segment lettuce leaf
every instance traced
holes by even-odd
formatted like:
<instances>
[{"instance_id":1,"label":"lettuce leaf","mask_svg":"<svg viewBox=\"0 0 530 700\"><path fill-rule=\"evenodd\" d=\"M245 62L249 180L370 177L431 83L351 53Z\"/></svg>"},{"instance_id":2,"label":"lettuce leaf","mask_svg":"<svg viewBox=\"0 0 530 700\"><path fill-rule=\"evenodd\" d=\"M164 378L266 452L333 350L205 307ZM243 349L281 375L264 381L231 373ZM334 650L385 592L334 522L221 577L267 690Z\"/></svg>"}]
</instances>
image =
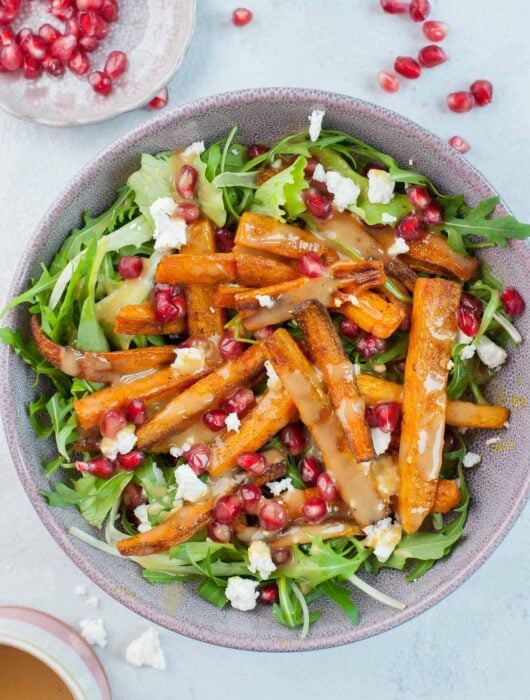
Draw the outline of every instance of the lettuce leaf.
<instances>
[{"instance_id":1,"label":"lettuce leaf","mask_svg":"<svg viewBox=\"0 0 530 700\"><path fill-rule=\"evenodd\" d=\"M150 211L150 206L158 199L164 197L173 197L174 193L171 183L171 177L172 175L170 161L165 155L157 157L147 154L143 154L141 158L141 167L129 177L127 185L134 191L135 201L141 212L152 226L155 226Z\"/></svg>"},{"instance_id":2,"label":"lettuce leaf","mask_svg":"<svg viewBox=\"0 0 530 700\"><path fill-rule=\"evenodd\" d=\"M207 176L207 164L202 161L200 156L196 156L194 165L199 173L199 177L197 191L197 195L199 207L202 213L212 220L218 227L223 227L226 222L227 216L223 201L222 191L217 188L217 186L210 182Z\"/></svg>"},{"instance_id":3,"label":"lettuce leaf","mask_svg":"<svg viewBox=\"0 0 530 700\"><path fill-rule=\"evenodd\" d=\"M299 156L290 166L268 180L256 189L254 201L250 209L257 213L272 217L281 222L285 222L286 218L295 218L305 210L305 205L301 197L302 191L308 187L304 176L307 160L304 156Z\"/></svg>"}]
</instances>

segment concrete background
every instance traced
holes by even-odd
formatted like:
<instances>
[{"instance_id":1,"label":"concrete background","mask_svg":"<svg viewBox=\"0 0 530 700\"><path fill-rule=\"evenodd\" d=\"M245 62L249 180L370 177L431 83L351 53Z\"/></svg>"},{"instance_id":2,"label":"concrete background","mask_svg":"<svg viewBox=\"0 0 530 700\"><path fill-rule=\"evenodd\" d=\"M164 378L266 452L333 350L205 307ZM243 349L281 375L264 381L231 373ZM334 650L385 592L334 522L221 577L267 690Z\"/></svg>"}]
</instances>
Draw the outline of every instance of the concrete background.
<instances>
[{"instance_id":1,"label":"concrete background","mask_svg":"<svg viewBox=\"0 0 530 700\"><path fill-rule=\"evenodd\" d=\"M98 653L109 675L116 700L150 697L185 700L212 697L224 699L286 697L295 700L333 696L339 700L354 696L403 700L445 697L455 699L508 697L517 700L528 697L528 655L530 567L528 536L530 513L528 508L495 554L464 586L433 609L398 629L349 647L297 655L252 654L216 648L160 630L169 668L165 673L126 666L123 653L129 641L146 628L147 623L99 591L70 562L40 524L18 482L3 438L0 444L0 531L5 535L0 567L0 602L35 606L73 623L96 613L74 594L75 585L84 585L103 602L100 611L109 632L109 646ZM374 78L378 69L391 66L396 55L413 53L424 43L419 24L380 12L378 0L248 0L256 20L241 30L230 25L230 14L236 3L228 0L198 0L197 26L191 49L169 87L173 106L201 96L238 88L279 85L315 87L345 93L383 104L417 121L444 138L459 133L473 145L468 159L492 181L520 219L530 220L528 185L530 91L528 85L530 7L524 0L467 2L433 0L432 18L446 21L452 30L444 46L451 60L390 96L380 91ZM129 129L155 115L138 110L99 126L60 130L25 123L0 113L0 169L1 231L0 298L4 301L15 262L47 205L87 160ZM495 85L495 104L464 115L450 114L443 105L446 93L467 87L476 78L489 78Z\"/></svg>"}]
</instances>

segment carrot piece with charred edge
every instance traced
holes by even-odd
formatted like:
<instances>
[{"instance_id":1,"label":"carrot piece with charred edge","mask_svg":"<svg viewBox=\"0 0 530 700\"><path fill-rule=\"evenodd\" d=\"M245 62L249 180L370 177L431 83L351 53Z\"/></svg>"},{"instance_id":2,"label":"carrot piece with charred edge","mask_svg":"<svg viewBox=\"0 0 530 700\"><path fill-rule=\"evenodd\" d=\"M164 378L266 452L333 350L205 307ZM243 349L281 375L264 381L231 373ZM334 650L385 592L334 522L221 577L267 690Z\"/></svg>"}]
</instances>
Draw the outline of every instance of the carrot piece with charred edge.
<instances>
[{"instance_id":1,"label":"carrot piece with charred edge","mask_svg":"<svg viewBox=\"0 0 530 700\"><path fill-rule=\"evenodd\" d=\"M254 252L244 252L237 245L233 250L236 262L237 272L236 278L238 283L246 287L259 287L276 284L292 280L300 277L300 274L294 266L285 258L282 260L276 256L270 256L254 254Z\"/></svg>"},{"instance_id":2,"label":"carrot piece with charred edge","mask_svg":"<svg viewBox=\"0 0 530 700\"><path fill-rule=\"evenodd\" d=\"M399 459L400 485L398 499L400 516L405 532L410 534L417 531L433 505L439 471L441 467L447 404L446 388L448 373L447 367L456 335L456 313L462 292L458 283L436 278L420 278L416 283L414 294L409 348L406 360L402 408L402 424Z\"/></svg>"},{"instance_id":3,"label":"carrot piece with charred edge","mask_svg":"<svg viewBox=\"0 0 530 700\"><path fill-rule=\"evenodd\" d=\"M333 411L331 401L315 371L290 334L285 329L278 329L265 342L268 355L287 392L296 406L303 422L310 431L321 453L326 469L334 478L340 494L357 523L363 526L382 518L386 512L386 507L379 497L370 478L356 461L348 446L344 432Z\"/></svg>"},{"instance_id":4,"label":"carrot piece with charred edge","mask_svg":"<svg viewBox=\"0 0 530 700\"><path fill-rule=\"evenodd\" d=\"M163 257L158 266L156 273L156 282L171 284L206 284L211 285L220 283L233 282L236 278L236 262L234 256L230 253L201 254L197 253L181 253L173 255L167 255ZM188 237L190 232L188 228ZM190 247L189 243L186 248Z\"/></svg>"},{"instance_id":5,"label":"carrot piece with charred edge","mask_svg":"<svg viewBox=\"0 0 530 700\"><path fill-rule=\"evenodd\" d=\"M217 288L214 302L216 307L231 309L236 309L236 295L249 290L247 288L237 285L225 284L227 285L219 285Z\"/></svg>"},{"instance_id":6,"label":"carrot piece with charred edge","mask_svg":"<svg viewBox=\"0 0 530 700\"><path fill-rule=\"evenodd\" d=\"M440 268L449 274L463 281L467 281L475 276L480 265L476 258L458 253L450 248L446 236L436 233L428 233L424 238L408 243L409 251L402 258L404 262L414 269L416 263L426 263Z\"/></svg>"},{"instance_id":7,"label":"carrot piece with charred edge","mask_svg":"<svg viewBox=\"0 0 530 700\"><path fill-rule=\"evenodd\" d=\"M247 384L262 370L265 358L264 350L261 344L255 344L247 350L238 358L227 362L204 378L199 380L191 387L174 398L155 416L137 430L138 449L148 449L153 445L164 440L168 435L180 432L190 425L196 417L219 403L222 399L238 388Z\"/></svg>"},{"instance_id":8,"label":"carrot piece with charred edge","mask_svg":"<svg viewBox=\"0 0 530 700\"><path fill-rule=\"evenodd\" d=\"M365 420L365 403L360 394L356 381L354 368L345 353L341 342L327 310L318 302L310 300L299 305L295 310L295 317L304 335L314 362L321 373L335 409L336 416L343 429L350 447L357 461L364 462L373 460L375 456L370 430Z\"/></svg>"},{"instance_id":9,"label":"carrot piece with charred edge","mask_svg":"<svg viewBox=\"0 0 530 700\"><path fill-rule=\"evenodd\" d=\"M298 258L309 251L314 252L322 258L324 264L329 265L338 259L338 255L331 247L308 231L292 225L280 223L274 218L250 212L244 212L239 222L235 238L235 244L289 258Z\"/></svg>"},{"instance_id":10,"label":"carrot piece with charred edge","mask_svg":"<svg viewBox=\"0 0 530 700\"><path fill-rule=\"evenodd\" d=\"M187 328L187 322L185 318L180 318L174 321L163 323L158 322L155 317L154 310L151 304L146 303L135 305L127 305L120 308L116 314L113 332L117 334L134 335L185 335Z\"/></svg>"},{"instance_id":11,"label":"carrot piece with charred edge","mask_svg":"<svg viewBox=\"0 0 530 700\"><path fill-rule=\"evenodd\" d=\"M431 513L446 513L457 507L461 501L461 494L459 486L456 480L447 480L441 479L437 481L434 502L431 508Z\"/></svg>"},{"instance_id":12,"label":"carrot piece with charred edge","mask_svg":"<svg viewBox=\"0 0 530 700\"><path fill-rule=\"evenodd\" d=\"M356 323L362 329L380 338L388 338L397 330L405 318L405 314L403 308L384 299L379 293L369 290L356 294L356 304L349 302L342 304L340 308L340 313Z\"/></svg>"}]
</instances>

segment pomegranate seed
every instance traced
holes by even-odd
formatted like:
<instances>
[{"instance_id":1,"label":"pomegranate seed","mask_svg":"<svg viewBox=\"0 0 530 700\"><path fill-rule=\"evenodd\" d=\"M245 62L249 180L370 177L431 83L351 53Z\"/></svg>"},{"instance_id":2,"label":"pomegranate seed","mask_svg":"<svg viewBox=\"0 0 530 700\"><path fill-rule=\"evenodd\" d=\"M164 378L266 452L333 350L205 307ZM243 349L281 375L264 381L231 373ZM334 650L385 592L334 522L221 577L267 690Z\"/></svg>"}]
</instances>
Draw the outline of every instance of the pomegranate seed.
<instances>
[{"instance_id":1,"label":"pomegranate seed","mask_svg":"<svg viewBox=\"0 0 530 700\"><path fill-rule=\"evenodd\" d=\"M99 71L94 71L88 76L88 80L91 86L96 93L106 96L112 92L112 82L103 72Z\"/></svg>"},{"instance_id":2,"label":"pomegranate seed","mask_svg":"<svg viewBox=\"0 0 530 700\"><path fill-rule=\"evenodd\" d=\"M260 144L253 144L248 147L247 152L247 157L250 161L255 158L268 152L270 150L267 146Z\"/></svg>"},{"instance_id":3,"label":"pomegranate seed","mask_svg":"<svg viewBox=\"0 0 530 700\"><path fill-rule=\"evenodd\" d=\"M395 71L407 79L418 79L421 73L421 67L417 61L413 58L408 56L398 56L395 61L394 66Z\"/></svg>"},{"instance_id":4,"label":"pomegranate seed","mask_svg":"<svg viewBox=\"0 0 530 700\"><path fill-rule=\"evenodd\" d=\"M275 330L275 326L269 325L255 331L254 332L255 338L259 340L265 340L271 336Z\"/></svg>"},{"instance_id":5,"label":"pomegranate seed","mask_svg":"<svg viewBox=\"0 0 530 700\"><path fill-rule=\"evenodd\" d=\"M38 35L44 40L47 45L51 45L56 39L60 37L60 33L52 24L46 23L40 27L38 31Z\"/></svg>"},{"instance_id":6,"label":"pomegranate seed","mask_svg":"<svg viewBox=\"0 0 530 700\"><path fill-rule=\"evenodd\" d=\"M42 62L43 67L46 72L54 77L60 77L64 74L65 70L64 64L60 60L49 55L47 55Z\"/></svg>"},{"instance_id":7,"label":"pomegranate seed","mask_svg":"<svg viewBox=\"0 0 530 700\"><path fill-rule=\"evenodd\" d=\"M283 505L273 500L269 500L264 503L260 509L259 514L259 521L262 528L268 531L277 531L282 529L287 522L288 516L287 512Z\"/></svg>"},{"instance_id":8,"label":"pomegranate seed","mask_svg":"<svg viewBox=\"0 0 530 700\"><path fill-rule=\"evenodd\" d=\"M168 88L164 88L154 96L148 104L151 109L159 110L166 106L169 100Z\"/></svg>"},{"instance_id":9,"label":"pomegranate seed","mask_svg":"<svg viewBox=\"0 0 530 700\"><path fill-rule=\"evenodd\" d=\"M215 542L228 543L231 539L233 533L232 529L229 524L224 524L211 520L209 521L207 529L208 533L208 537Z\"/></svg>"},{"instance_id":10,"label":"pomegranate seed","mask_svg":"<svg viewBox=\"0 0 530 700\"><path fill-rule=\"evenodd\" d=\"M72 0L52 0L51 5L51 11L54 16L61 20L65 21L73 17L76 12L76 7L75 9L71 1Z\"/></svg>"},{"instance_id":11,"label":"pomegranate seed","mask_svg":"<svg viewBox=\"0 0 530 700\"><path fill-rule=\"evenodd\" d=\"M482 316L483 311L483 307L482 303L478 298L473 295L466 292L462 292L460 302L460 306L466 309L475 315L480 319Z\"/></svg>"},{"instance_id":12,"label":"pomegranate seed","mask_svg":"<svg viewBox=\"0 0 530 700\"><path fill-rule=\"evenodd\" d=\"M470 91L474 98L476 105L481 106L486 106L492 102L493 90L493 86L491 82L486 80L475 80L470 87Z\"/></svg>"},{"instance_id":13,"label":"pomegranate seed","mask_svg":"<svg viewBox=\"0 0 530 700\"><path fill-rule=\"evenodd\" d=\"M423 21L427 18L430 13L430 3L426 0L411 0L410 5L409 12L412 20L416 22Z\"/></svg>"},{"instance_id":14,"label":"pomegranate seed","mask_svg":"<svg viewBox=\"0 0 530 700\"><path fill-rule=\"evenodd\" d=\"M450 452L457 448L457 442L453 432L451 429L446 427L444 434L443 452Z\"/></svg>"},{"instance_id":15,"label":"pomegranate seed","mask_svg":"<svg viewBox=\"0 0 530 700\"><path fill-rule=\"evenodd\" d=\"M230 252L234 246L235 232L229 230L225 228L221 228L216 230L215 235L216 245L218 250L222 252Z\"/></svg>"},{"instance_id":16,"label":"pomegranate seed","mask_svg":"<svg viewBox=\"0 0 530 700\"><path fill-rule=\"evenodd\" d=\"M406 13L409 9L409 3L398 0L380 0L380 4L383 11L392 14L401 14Z\"/></svg>"},{"instance_id":17,"label":"pomegranate seed","mask_svg":"<svg viewBox=\"0 0 530 700\"><path fill-rule=\"evenodd\" d=\"M440 42L447 36L449 29L448 25L446 23L439 21L434 21L430 20L425 22L422 27L422 31L425 36L429 41Z\"/></svg>"},{"instance_id":18,"label":"pomegranate seed","mask_svg":"<svg viewBox=\"0 0 530 700\"><path fill-rule=\"evenodd\" d=\"M258 601L263 604L270 605L278 602L279 596L277 584L273 582L263 585L259 590Z\"/></svg>"},{"instance_id":19,"label":"pomegranate seed","mask_svg":"<svg viewBox=\"0 0 530 700\"><path fill-rule=\"evenodd\" d=\"M213 409L204 413L202 418L205 425L213 432L217 432L225 428L225 422L227 415L224 411L217 409Z\"/></svg>"},{"instance_id":20,"label":"pomegranate seed","mask_svg":"<svg viewBox=\"0 0 530 700\"><path fill-rule=\"evenodd\" d=\"M123 491L121 499L123 505L127 511L133 511L140 505L147 503L147 500L143 493L141 485L131 481L127 485Z\"/></svg>"},{"instance_id":21,"label":"pomegranate seed","mask_svg":"<svg viewBox=\"0 0 530 700\"><path fill-rule=\"evenodd\" d=\"M23 75L26 79L37 79L42 75L43 71L42 63L35 59L30 56L24 56L22 69Z\"/></svg>"},{"instance_id":22,"label":"pomegranate seed","mask_svg":"<svg viewBox=\"0 0 530 700\"><path fill-rule=\"evenodd\" d=\"M337 499L338 491L335 482L333 478L329 473L324 472L319 475L317 482L317 486L319 490L320 494L322 498L325 502L332 502Z\"/></svg>"},{"instance_id":23,"label":"pomegranate seed","mask_svg":"<svg viewBox=\"0 0 530 700\"><path fill-rule=\"evenodd\" d=\"M423 232L421 228L421 222L417 214L413 212L410 212L403 217L398 223L396 227L396 234L408 242L417 241L423 237Z\"/></svg>"},{"instance_id":24,"label":"pomegranate seed","mask_svg":"<svg viewBox=\"0 0 530 700\"><path fill-rule=\"evenodd\" d=\"M456 135L451 137L448 141L449 144L459 152L463 154L467 153L470 149L470 144L460 136Z\"/></svg>"},{"instance_id":25,"label":"pomegranate seed","mask_svg":"<svg viewBox=\"0 0 530 700\"><path fill-rule=\"evenodd\" d=\"M326 503L322 498L314 496L308 499L303 505L301 510L307 520L312 523L317 523L322 521L327 514L327 508Z\"/></svg>"},{"instance_id":26,"label":"pomegranate seed","mask_svg":"<svg viewBox=\"0 0 530 700\"><path fill-rule=\"evenodd\" d=\"M311 278L322 277L325 273L325 268L319 256L314 252L310 251L299 258L298 263L298 270L304 275Z\"/></svg>"},{"instance_id":27,"label":"pomegranate seed","mask_svg":"<svg viewBox=\"0 0 530 700\"><path fill-rule=\"evenodd\" d=\"M450 110L457 113L464 113L470 111L474 105L474 99L471 92L463 91L458 91L447 95L447 104Z\"/></svg>"},{"instance_id":28,"label":"pomegranate seed","mask_svg":"<svg viewBox=\"0 0 530 700\"><path fill-rule=\"evenodd\" d=\"M32 30L26 27L19 29L16 35L16 39L15 40L17 44L23 48L22 45L25 41L33 35ZM8 43L13 43L11 42L5 42Z\"/></svg>"},{"instance_id":29,"label":"pomegranate seed","mask_svg":"<svg viewBox=\"0 0 530 700\"><path fill-rule=\"evenodd\" d=\"M238 8L233 11L232 16L232 23L236 26L244 26L251 22L253 18L253 13L249 10L245 8Z\"/></svg>"},{"instance_id":30,"label":"pomegranate seed","mask_svg":"<svg viewBox=\"0 0 530 700\"><path fill-rule=\"evenodd\" d=\"M12 2L8 2L7 0L3 0L2 4L0 6L0 24L9 24L16 16L20 7L20 3Z\"/></svg>"},{"instance_id":31,"label":"pomegranate seed","mask_svg":"<svg viewBox=\"0 0 530 700\"><path fill-rule=\"evenodd\" d=\"M393 402L386 403L382 403L378 404L373 407L373 413L377 422L377 426L382 432L390 433L394 431L400 421L401 409L400 404Z\"/></svg>"},{"instance_id":32,"label":"pomegranate seed","mask_svg":"<svg viewBox=\"0 0 530 700\"><path fill-rule=\"evenodd\" d=\"M239 495L243 504L243 510L248 514L257 515L262 497L261 489L255 484L243 484L239 489Z\"/></svg>"},{"instance_id":33,"label":"pomegranate seed","mask_svg":"<svg viewBox=\"0 0 530 700\"><path fill-rule=\"evenodd\" d=\"M235 412L240 418L247 414L254 405L255 403L255 399L253 391L248 388L243 388L238 390L222 402L220 408L228 414Z\"/></svg>"},{"instance_id":34,"label":"pomegranate seed","mask_svg":"<svg viewBox=\"0 0 530 700\"><path fill-rule=\"evenodd\" d=\"M243 504L238 494L231 494L230 495L220 496L215 503L213 512L214 518L218 523L231 525L237 516L242 511Z\"/></svg>"},{"instance_id":35,"label":"pomegranate seed","mask_svg":"<svg viewBox=\"0 0 530 700\"><path fill-rule=\"evenodd\" d=\"M304 451L306 443L306 438L303 426L300 422L295 423L291 423L281 430L279 437L284 448L293 456L298 456Z\"/></svg>"},{"instance_id":36,"label":"pomegranate seed","mask_svg":"<svg viewBox=\"0 0 530 700\"><path fill-rule=\"evenodd\" d=\"M65 34L69 34L74 36L78 38L80 33L80 29L79 24L76 17L71 18L73 19L68 20L65 24Z\"/></svg>"},{"instance_id":37,"label":"pomegranate seed","mask_svg":"<svg viewBox=\"0 0 530 700\"><path fill-rule=\"evenodd\" d=\"M109 30L108 27L108 23L99 15L93 11L83 12L79 14L79 24L81 32L84 36L89 36L94 37L99 40L106 38Z\"/></svg>"},{"instance_id":38,"label":"pomegranate seed","mask_svg":"<svg viewBox=\"0 0 530 700\"><path fill-rule=\"evenodd\" d=\"M117 21L119 15L119 11L118 6L116 0L103 0L103 2L100 10L100 14L104 20L110 23Z\"/></svg>"},{"instance_id":39,"label":"pomegranate seed","mask_svg":"<svg viewBox=\"0 0 530 700\"><path fill-rule=\"evenodd\" d=\"M126 412L126 419L128 423L132 423L137 426L141 426L146 422L147 418L147 413L145 403L140 399L136 398L131 401L127 407Z\"/></svg>"},{"instance_id":40,"label":"pomegranate seed","mask_svg":"<svg viewBox=\"0 0 530 700\"><path fill-rule=\"evenodd\" d=\"M460 330L466 335L473 338L478 332L480 327L480 320L475 317L471 312L461 307L457 311L457 324Z\"/></svg>"},{"instance_id":41,"label":"pomegranate seed","mask_svg":"<svg viewBox=\"0 0 530 700\"><path fill-rule=\"evenodd\" d=\"M185 316L187 312L185 297L178 286L166 285L158 285L155 287L154 304L155 319L160 323L165 323L174 321Z\"/></svg>"},{"instance_id":42,"label":"pomegranate seed","mask_svg":"<svg viewBox=\"0 0 530 700\"><path fill-rule=\"evenodd\" d=\"M300 461L299 468L301 481L308 487L313 487L317 485L318 478L323 472L323 467L319 460L313 457L306 457Z\"/></svg>"},{"instance_id":43,"label":"pomegranate seed","mask_svg":"<svg viewBox=\"0 0 530 700\"><path fill-rule=\"evenodd\" d=\"M378 421L375 414L374 409L372 406L367 406L365 410L365 418L366 422L369 427L378 427Z\"/></svg>"},{"instance_id":44,"label":"pomegranate seed","mask_svg":"<svg viewBox=\"0 0 530 700\"><path fill-rule=\"evenodd\" d=\"M83 472L87 472L101 479L107 479L114 475L115 469L114 463L106 457L101 456L91 460L88 462L76 461L75 464L77 470Z\"/></svg>"},{"instance_id":45,"label":"pomegranate seed","mask_svg":"<svg viewBox=\"0 0 530 700\"><path fill-rule=\"evenodd\" d=\"M200 443L193 446L188 450L183 453L183 457L192 469L195 474L199 475L205 471L211 459L211 449L205 444Z\"/></svg>"},{"instance_id":46,"label":"pomegranate seed","mask_svg":"<svg viewBox=\"0 0 530 700\"><path fill-rule=\"evenodd\" d=\"M83 75L87 73L90 68L90 63L88 58L84 52L80 50L75 50L68 62L68 66L72 72L78 75Z\"/></svg>"},{"instance_id":47,"label":"pomegranate seed","mask_svg":"<svg viewBox=\"0 0 530 700\"><path fill-rule=\"evenodd\" d=\"M5 46L12 43L16 43L16 38L14 33L9 26L0 26L0 46Z\"/></svg>"},{"instance_id":48,"label":"pomegranate seed","mask_svg":"<svg viewBox=\"0 0 530 700\"><path fill-rule=\"evenodd\" d=\"M100 420L99 425L100 432L103 437L114 437L121 429L125 427L127 423L126 418L123 412L115 409L110 409L103 414Z\"/></svg>"},{"instance_id":49,"label":"pomegranate seed","mask_svg":"<svg viewBox=\"0 0 530 700\"><path fill-rule=\"evenodd\" d=\"M225 359L234 359L240 356L245 351L245 344L234 339L232 331L228 331L223 334L219 343L219 349L221 356Z\"/></svg>"},{"instance_id":50,"label":"pomegranate seed","mask_svg":"<svg viewBox=\"0 0 530 700\"><path fill-rule=\"evenodd\" d=\"M432 202L425 210L423 213L423 221L429 225L434 226L441 225L443 222L443 212L441 207L438 203Z\"/></svg>"},{"instance_id":51,"label":"pomegranate seed","mask_svg":"<svg viewBox=\"0 0 530 700\"><path fill-rule=\"evenodd\" d=\"M400 87L401 83L400 79L394 74L386 71L379 71L377 75L379 84L382 89L386 92L390 93L394 93L398 91Z\"/></svg>"},{"instance_id":52,"label":"pomegranate seed","mask_svg":"<svg viewBox=\"0 0 530 700\"><path fill-rule=\"evenodd\" d=\"M101 9L104 0L76 0L76 5L78 10L82 11L86 11L91 10L97 11Z\"/></svg>"},{"instance_id":53,"label":"pomegranate seed","mask_svg":"<svg viewBox=\"0 0 530 700\"><path fill-rule=\"evenodd\" d=\"M412 185L406 189L407 194L408 198L411 203L415 208L420 210L424 210L428 207L432 200L428 191L425 187L420 186L416 185Z\"/></svg>"},{"instance_id":54,"label":"pomegranate seed","mask_svg":"<svg viewBox=\"0 0 530 700\"><path fill-rule=\"evenodd\" d=\"M256 476L261 476L267 471L268 465L266 458L263 455L256 452L242 452L236 459L236 465L240 468Z\"/></svg>"},{"instance_id":55,"label":"pomegranate seed","mask_svg":"<svg viewBox=\"0 0 530 700\"><path fill-rule=\"evenodd\" d=\"M306 178L310 179L313 175L315 169L319 162L316 158L310 157L312 158L307 159L307 164L304 170L304 174Z\"/></svg>"},{"instance_id":56,"label":"pomegranate seed","mask_svg":"<svg viewBox=\"0 0 530 700\"><path fill-rule=\"evenodd\" d=\"M434 45L429 45L424 47L419 51L418 60L422 67L431 68L442 64L447 60L447 56L441 47Z\"/></svg>"},{"instance_id":57,"label":"pomegranate seed","mask_svg":"<svg viewBox=\"0 0 530 700\"><path fill-rule=\"evenodd\" d=\"M360 355L366 359L367 359L384 351L386 346L386 341L367 332L357 343L356 348Z\"/></svg>"},{"instance_id":58,"label":"pomegranate seed","mask_svg":"<svg viewBox=\"0 0 530 700\"><path fill-rule=\"evenodd\" d=\"M125 279L135 279L139 277L143 270L143 258L137 256L132 255L128 256L120 256L118 264L118 274Z\"/></svg>"},{"instance_id":59,"label":"pomegranate seed","mask_svg":"<svg viewBox=\"0 0 530 700\"><path fill-rule=\"evenodd\" d=\"M319 219L327 219L331 215L332 205L330 201L321 194L312 188L302 191L302 196L305 204L310 213L315 217Z\"/></svg>"},{"instance_id":60,"label":"pomegranate seed","mask_svg":"<svg viewBox=\"0 0 530 700\"><path fill-rule=\"evenodd\" d=\"M189 165L183 165L175 181L175 188L180 195L181 196L186 199L190 199L194 196L198 180L198 171L193 167Z\"/></svg>"},{"instance_id":61,"label":"pomegranate seed","mask_svg":"<svg viewBox=\"0 0 530 700\"><path fill-rule=\"evenodd\" d=\"M338 326L340 333L347 338L351 339L355 339L359 335L360 329L358 325L354 322L348 318L342 317L339 321Z\"/></svg>"},{"instance_id":62,"label":"pomegranate seed","mask_svg":"<svg viewBox=\"0 0 530 700\"><path fill-rule=\"evenodd\" d=\"M126 54L121 51L112 51L109 55L106 61L104 71L111 80L115 80L126 72L128 63Z\"/></svg>"},{"instance_id":63,"label":"pomegranate seed","mask_svg":"<svg viewBox=\"0 0 530 700\"><path fill-rule=\"evenodd\" d=\"M88 53L92 52L99 46L99 42L96 38L92 37L81 37L79 40L79 47L83 50Z\"/></svg>"},{"instance_id":64,"label":"pomegranate seed","mask_svg":"<svg viewBox=\"0 0 530 700\"><path fill-rule=\"evenodd\" d=\"M197 220L200 215L199 207L195 204L190 202L180 202L176 203L175 212L175 216L182 218L186 223L190 223Z\"/></svg>"},{"instance_id":65,"label":"pomegranate seed","mask_svg":"<svg viewBox=\"0 0 530 700\"><path fill-rule=\"evenodd\" d=\"M26 37L21 43L22 50L28 55L37 60L42 61L46 55L48 48L43 38L37 35L32 34ZM56 40L50 48L50 54L53 56L62 60L61 56L55 55L53 50L56 42L60 40Z\"/></svg>"},{"instance_id":66,"label":"pomegranate seed","mask_svg":"<svg viewBox=\"0 0 530 700\"><path fill-rule=\"evenodd\" d=\"M505 288L501 294L501 302L506 314L512 317L521 315L525 308L525 302L519 292L514 288Z\"/></svg>"},{"instance_id":67,"label":"pomegranate seed","mask_svg":"<svg viewBox=\"0 0 530 700\"><path fill-rule=\"evenodd\" d=\"M291 548L287 547L282 547L280 548L275 548L271 550L271 557L274 563L278 566L284 565L291 561L293 554Z\"/></svg>"},{"instance_id":68,"label":"pomegranate seed","mask_svg":"<svg viewBox=\"0 0 530 700\"><path fill-rule=\"evenodd\" d=\"M117 460L117 465L122 469L126 471L134 471L140 467L144 463L145 459L145 454L139 450L133 450L128 453L118 455Z\"/></svg>"},{"instance_id":69,"label":"pomegranate seed","mask_svg":"<svg viewBox=\"0 0 530 700\"><path fill-rule=\"evenodd\" d=\"M50 48L50 54L54 57L59 59L65 62L69 60L73 53L77 45L77 38L73 35L64 35L55 40L55 41ZM42 46L45 54L45 48L46 46L44 42L40 37L36 37L42 42ZM30 53L29 49L25 49Z\"/></svg>"},{"instance_id":70,"label":"pomegranate seed","mask_svg":"<svg viewBox=\"0 0 530 700\"><path fill-rule=\"evenodd\" d=\"M11 43L0 48L0 67L6 71L12 72L21 68L23 61L23 54L21 48L15 43Z\"/></svg>"}]
</instances>

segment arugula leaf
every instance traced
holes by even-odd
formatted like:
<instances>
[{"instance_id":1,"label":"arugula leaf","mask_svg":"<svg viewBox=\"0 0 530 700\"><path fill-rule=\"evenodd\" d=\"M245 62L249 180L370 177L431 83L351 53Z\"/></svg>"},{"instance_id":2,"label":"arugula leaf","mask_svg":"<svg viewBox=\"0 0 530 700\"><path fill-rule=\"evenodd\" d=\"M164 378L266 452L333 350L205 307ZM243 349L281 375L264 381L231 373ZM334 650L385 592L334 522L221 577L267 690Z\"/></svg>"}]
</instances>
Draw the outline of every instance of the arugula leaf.
<instances>
[{"instance_id":1,"label":"arugula leaf","mask_svg":"<svg viewBox=\"0 0 530 700\"><path fill-rule=\"evenodd\" d=\"M94 242L95 253L86 285L86 296L82 305L77 335L77 347L84 350L98 352L104 352L109 350L109 345L104 332L97 319L96 313L95 296L98 272L106 252L106 244L98 245Z\"/></svg>"},{"instance_id":2,"label":"arugula leaf","mask_svg":"<svg viewBox=\"0 0 530 700\"><path fill-rule=\"evenodd\" d=\"M222 610L228 602L228 599L225 594L226 584L219 585L210 579L206 579L199 587L197 591L200 596L217 607L218 609Z\"/></svg>"},{"instance_id":3,"label":"arugula leaf","mask_svg":"<svg viewBox=\"0 0 530 700\"><path fill-rule=\"evenodd\" d=\"M68 461L70 461L68 446L77 439L78 435L77 429L78 425L73 406L74 399L62 399L59 394L55 393L47 402L45 406L51 422L52 429L59 454ZM50 435L50 431L46 437Z\"/></svg>"},{"instance_id":4,"label":"arugula leaf","mask_svg":"<svg viewBox=\"0 0 530 700\"><path fill-rule=\"evenodd\" d=\"M301 192L307 188L304 172L308 160L303 156L299 156L291 165L269 179L257 188L251 210L257 213L272 217L279 221L284 222L286 217L293 218L297 216L305 210L305 205L301 198Z\"/></svg>"},{"instance_id":5,"label":"arugula leaf","mask_svg":"<svg viewBox=\"0 0 530 700\"><path fill-rule=\"evenodd\" d=\"M340 607L351 622L355 625L359 623L359 613L357 605L351 599L351 591L343 584L333 579L331 579L320 584L315 590L317 592L328 597L334 603Z\"/></svg>"}]
</instances>

